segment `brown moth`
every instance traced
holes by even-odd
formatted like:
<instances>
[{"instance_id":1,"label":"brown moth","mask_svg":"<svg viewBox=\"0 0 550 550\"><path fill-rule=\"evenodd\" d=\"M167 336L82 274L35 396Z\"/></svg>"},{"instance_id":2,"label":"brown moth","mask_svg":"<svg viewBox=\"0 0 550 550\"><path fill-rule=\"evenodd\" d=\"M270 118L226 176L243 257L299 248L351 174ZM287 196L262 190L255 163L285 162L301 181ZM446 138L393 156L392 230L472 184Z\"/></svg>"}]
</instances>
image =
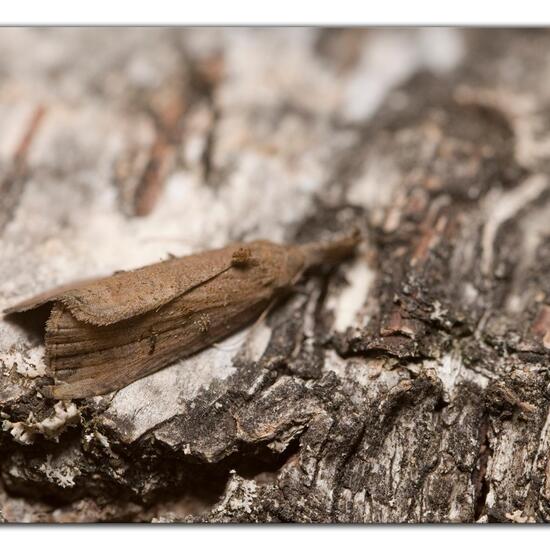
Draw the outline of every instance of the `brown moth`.
<instances>
[{"instance_id":1,"label":"brown moth","mask_svg":"<svg viewBox=\"0 0 550 550\"><path fill-rule=\"evenodd\" d=\"M168 260L134 270L58 288L6 309L5 314L29 311L50 303L51 310L45 329L46 358L55 383L40 390L47 396L57 399L80 398L103 394L119 389L176 361L197 352L243 328L258 318L275 299L288 292L308 268L318 264L339 262L353 252L360 239L356 233L330 242L285 246L266 241L232 244L223 248Z\"/></svg>"}]
</instances>

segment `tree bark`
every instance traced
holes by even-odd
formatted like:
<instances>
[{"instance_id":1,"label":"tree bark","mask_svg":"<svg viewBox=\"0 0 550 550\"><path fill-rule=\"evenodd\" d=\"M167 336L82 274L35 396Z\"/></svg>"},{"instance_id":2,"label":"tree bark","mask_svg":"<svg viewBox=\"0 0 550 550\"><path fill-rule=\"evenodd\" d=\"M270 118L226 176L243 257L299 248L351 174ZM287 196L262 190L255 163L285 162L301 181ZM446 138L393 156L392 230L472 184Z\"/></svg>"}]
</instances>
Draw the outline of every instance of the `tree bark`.
<instances>
[{"instance_id":1,"label":"tree bark","mask_svg":"<svg viewBox=\"0 0 550 550\"><path fill-rule=\"evenodd\" d=\"M547 522L550 518L550 222L550 149L548 32L531 30L373 29L20 29L2 29L0 40L0 308L61 283L129 268L243 239L265 238L288 243L326 238L358 226L364 238L358 257L330 271L318 272L265 319L218 345L107 396L57 403L40 396L40 384L47 372L38 319L0 321L0 518L6 521L331 522Z\"/></svg>"}]
</instances>

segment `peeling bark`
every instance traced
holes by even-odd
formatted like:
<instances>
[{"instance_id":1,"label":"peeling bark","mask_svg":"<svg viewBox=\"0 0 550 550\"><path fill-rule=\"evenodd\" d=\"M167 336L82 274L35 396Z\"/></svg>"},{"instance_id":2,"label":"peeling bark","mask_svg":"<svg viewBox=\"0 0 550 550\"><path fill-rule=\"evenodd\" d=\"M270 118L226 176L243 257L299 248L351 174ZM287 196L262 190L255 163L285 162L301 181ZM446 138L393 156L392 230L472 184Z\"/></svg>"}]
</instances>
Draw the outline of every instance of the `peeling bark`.
<instances>
[{"instance_id":1,"label":"peeling bark","mask_svg":"<svg viewBox=\"0 0 550 550\"><path fill-rule=\"evenodd\" d=\"M0 126L0 308L64 282L133 267L242 239L267 238L284 242L306 242L357 226L365 237L359 257L338 267L318 272L265 319L216 346L106 396L61 403L40 396L46 369L38 319L0 321L0 520L46 522L111 521L203 522L547 522L550 518L550 280L550 152L547 114L550 33L532 30L102 29L4 29L0 35Z\"/></svg>"}]
</instances>

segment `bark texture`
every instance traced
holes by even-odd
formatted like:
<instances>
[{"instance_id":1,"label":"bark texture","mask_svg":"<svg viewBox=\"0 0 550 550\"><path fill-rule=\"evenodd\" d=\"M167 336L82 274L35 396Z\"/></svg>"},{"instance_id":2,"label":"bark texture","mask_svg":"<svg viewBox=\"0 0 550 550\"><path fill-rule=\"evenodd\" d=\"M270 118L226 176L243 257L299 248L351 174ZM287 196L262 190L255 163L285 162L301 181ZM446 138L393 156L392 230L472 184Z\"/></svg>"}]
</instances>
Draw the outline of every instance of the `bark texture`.
<instances>
[{"instance_id":1,"label":"bark texture","mask_svg":"<svg viewBox=\"0 0 550 550\"><path fill-rule=\"evenodd\" d=\"M357 226L365 237L358 258L333 269L319 272L263 321L213 347L107 396L56 403L39 394L46 369L38 319L0 321L0 521L346 522L547 522L550 518L550 202L549 33L545 31L422 29L1 29L0 38L0 302L2 308L61 283L143 265L167 257L261 237L290 244L320 239Z\"/></svg>"}]
</instances>

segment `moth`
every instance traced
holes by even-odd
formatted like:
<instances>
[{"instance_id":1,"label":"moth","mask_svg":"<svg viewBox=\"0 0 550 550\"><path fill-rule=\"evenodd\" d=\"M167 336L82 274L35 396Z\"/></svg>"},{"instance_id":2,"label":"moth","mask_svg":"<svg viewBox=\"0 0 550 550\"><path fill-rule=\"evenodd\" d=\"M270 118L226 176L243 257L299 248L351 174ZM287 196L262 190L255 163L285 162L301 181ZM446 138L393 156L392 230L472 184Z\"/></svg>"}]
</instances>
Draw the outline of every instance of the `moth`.
<instances>
[{"instance_id":1,"label":"moth","mask_svg":"<svg viewBox=\"0 0 550 550\"><path fill-rule=\"evenodd\" d=\"M25 312L44 306L52 307L45 325L46 359L55 383L40 389L45 396L57 399L84 398L117 390L174 362L210 346L253 322L278 298L288 293L307 270L317 264L338 263L353 253L359 241L358 231L332 241L286 246L264 240L232 244L222 248L171 259L141 268L54 289L17 304L5 310L6 314Z\"/></svg>"}]
</instances>

